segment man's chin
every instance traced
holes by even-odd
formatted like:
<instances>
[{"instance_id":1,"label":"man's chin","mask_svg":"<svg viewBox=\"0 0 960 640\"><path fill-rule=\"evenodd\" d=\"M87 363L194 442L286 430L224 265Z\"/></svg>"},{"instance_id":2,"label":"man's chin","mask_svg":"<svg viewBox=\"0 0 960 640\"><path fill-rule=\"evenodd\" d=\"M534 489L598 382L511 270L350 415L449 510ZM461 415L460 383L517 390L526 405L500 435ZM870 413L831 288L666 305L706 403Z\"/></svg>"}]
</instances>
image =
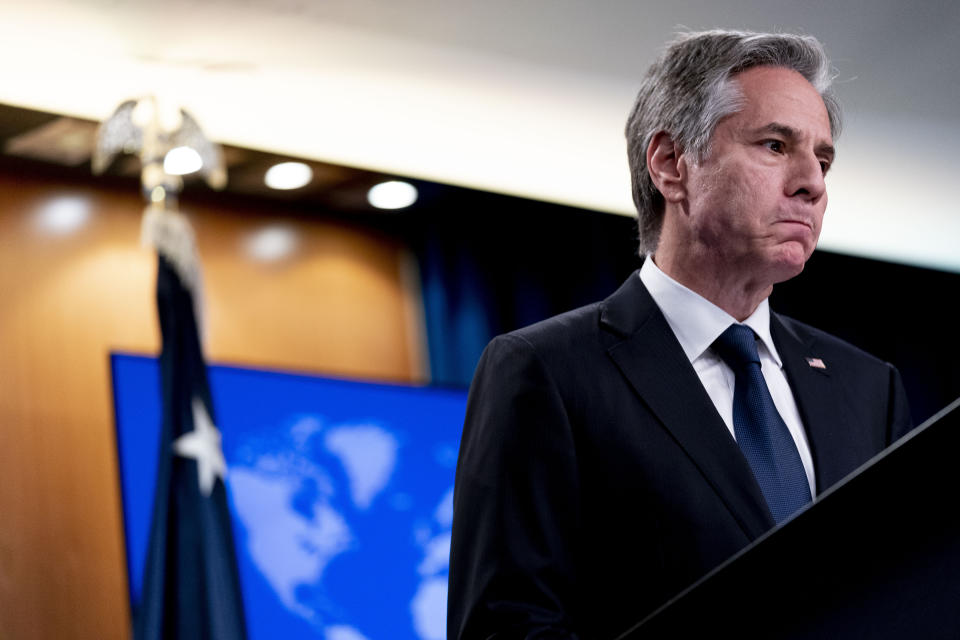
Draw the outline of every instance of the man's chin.
<instances>
[{"instance_id":1,"label":"man's chin","mask_svg":"<svg viewBox=\"0 0 960 640\"><path fill-rule=\"evenodd\" d=\"M812 253L812 249L808 251L805 247L799 246L799 243L789 243L794 246L783 247L782 252L775 261L770 270L773 284L786 281L798 275L802 272L807 261Z\"/></svg>"}]
</instances>

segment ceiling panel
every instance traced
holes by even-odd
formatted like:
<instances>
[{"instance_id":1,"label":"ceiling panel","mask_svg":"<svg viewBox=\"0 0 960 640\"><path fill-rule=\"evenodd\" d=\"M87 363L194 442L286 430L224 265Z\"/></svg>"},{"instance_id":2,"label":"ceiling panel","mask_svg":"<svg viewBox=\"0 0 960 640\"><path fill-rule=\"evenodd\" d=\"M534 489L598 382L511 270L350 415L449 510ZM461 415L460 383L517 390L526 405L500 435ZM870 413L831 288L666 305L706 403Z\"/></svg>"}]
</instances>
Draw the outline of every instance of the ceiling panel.
<instances>
[{"instance_id":1,"label":"ceiling panel","mask_svg":"<svg viewBox=\"0 0 960 640\"><path fill-rule=\"evenodd\" d=\"M212 138L232 146L501 192L625 215L632 213L622 128L641 74L666 39L679 28L731 27L796 30L820 36L834 58L848 125L839 144L839 161L830 179L831 199L822 244L833 250L960 271L960 255L952 239L960 237L960 220L949 185L960 164L952 150L960 144L960 65L954 65L960 4L940 0L927 2L794 0L725 2L682 0L671 2L539 0L470 2L339 0L230 0L105 0L4 2L0 6L0 102L92 120L105 119L122 100L148 94L188 107Z\"/></svg>"}]
</instances>

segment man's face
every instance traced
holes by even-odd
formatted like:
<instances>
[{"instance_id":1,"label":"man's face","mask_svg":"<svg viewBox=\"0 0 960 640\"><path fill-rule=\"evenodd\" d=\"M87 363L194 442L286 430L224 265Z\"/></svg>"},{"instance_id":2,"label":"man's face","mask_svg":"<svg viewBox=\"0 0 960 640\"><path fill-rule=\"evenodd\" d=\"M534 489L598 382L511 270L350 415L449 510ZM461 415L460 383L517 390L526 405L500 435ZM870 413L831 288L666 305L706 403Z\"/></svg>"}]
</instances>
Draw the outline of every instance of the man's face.
<instances>
[{"instance_id":1,"label":"man's face","mask_svg":"<svg viewBox=\"0 0 960 640\"><path fill-rule=\"evenodd\" d=\"M721 120L716 127L706 159L699 163L687 159L685 218L698 249L715 253L718 263L738 274L749 274L753 280L771 285L797 275L816 246L827 201L824 176L833 158L832 138L827 111L821 98L812 85L797 72L779 67L755 67L736 75L733 80L740 84L745 102L742 110Z\"/></svg>"}]
</instances>

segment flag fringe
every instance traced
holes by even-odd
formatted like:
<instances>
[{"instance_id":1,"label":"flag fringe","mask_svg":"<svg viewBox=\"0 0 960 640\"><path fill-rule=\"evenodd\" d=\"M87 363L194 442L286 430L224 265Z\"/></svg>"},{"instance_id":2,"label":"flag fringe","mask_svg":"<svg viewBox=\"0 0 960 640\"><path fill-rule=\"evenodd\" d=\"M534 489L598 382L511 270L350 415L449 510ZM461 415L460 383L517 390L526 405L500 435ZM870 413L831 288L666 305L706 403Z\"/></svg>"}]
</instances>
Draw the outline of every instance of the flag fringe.
<instances>
[{"instance_id":1,"label":"flag fringe","mask_svg":"<svg viewBox=\"0 0 960 640\"><path fill-rule=\"evenodd\" d=\"M152 203L145 208L141 229L141 244L155 249L170 262L185 287L196 297L200 292L200 277L199 258L197 253L194 232L188 220L182 213L168 208L163 204Z\"/></svg>"}]
</instances>

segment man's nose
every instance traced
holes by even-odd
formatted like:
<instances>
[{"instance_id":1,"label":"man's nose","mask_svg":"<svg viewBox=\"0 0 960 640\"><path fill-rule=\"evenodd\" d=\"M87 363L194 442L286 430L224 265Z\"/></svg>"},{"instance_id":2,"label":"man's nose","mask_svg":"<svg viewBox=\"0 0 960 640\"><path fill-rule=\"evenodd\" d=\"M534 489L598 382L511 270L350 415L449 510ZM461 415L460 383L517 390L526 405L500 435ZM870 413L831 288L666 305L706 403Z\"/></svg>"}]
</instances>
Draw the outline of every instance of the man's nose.
<instances>
[{"instance_id":1,"label":"man's nose","mask_svg":"<svg viewBox=\"0 0 960 640\"><path fill-rule=\"evenodd\" d=\"M811 202L816 202L826 194L825 178L820 159L811 153L796 156L791 164L791 173L787 185L787 196L798 197Z\"/></svg>"}]
</instances>

